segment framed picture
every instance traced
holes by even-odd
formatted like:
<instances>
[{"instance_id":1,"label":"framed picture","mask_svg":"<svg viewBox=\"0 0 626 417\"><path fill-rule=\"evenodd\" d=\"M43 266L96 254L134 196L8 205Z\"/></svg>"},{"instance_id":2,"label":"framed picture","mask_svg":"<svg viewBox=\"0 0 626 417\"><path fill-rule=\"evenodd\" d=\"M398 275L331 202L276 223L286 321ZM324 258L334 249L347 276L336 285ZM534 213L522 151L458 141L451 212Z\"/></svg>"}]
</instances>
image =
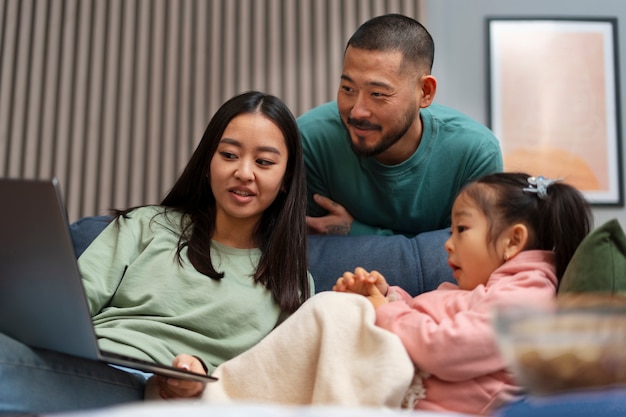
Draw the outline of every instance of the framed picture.
<instances>
[{"instance_id":1,"label":"framed picture","mask_svg":"<svg viewBox=\"0 0 626 417\"><path fill-rule=\"evenodd\" d=\"M532 175L563 179L580 190L592 205L623 206L622 157L618 75L617 18L502 18L488 17L486 21L488 44L488 114L490 127L501 142L505 171L524 171Z\"/></svg>"}]
</instances>

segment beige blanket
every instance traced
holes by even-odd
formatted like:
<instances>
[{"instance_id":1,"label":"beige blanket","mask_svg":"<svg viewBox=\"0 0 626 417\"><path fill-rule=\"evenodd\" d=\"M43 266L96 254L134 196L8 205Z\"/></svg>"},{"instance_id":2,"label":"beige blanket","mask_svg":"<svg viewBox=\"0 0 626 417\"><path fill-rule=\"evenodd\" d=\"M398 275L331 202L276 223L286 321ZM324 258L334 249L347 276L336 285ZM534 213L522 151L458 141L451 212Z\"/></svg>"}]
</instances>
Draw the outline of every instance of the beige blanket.
<instances>
[{"instance_id":1,"label":"beige blanket","mask_svg":"<svg viewBox=\"0 0 626 417\"><path fill-rule=\"evenodd\" d=\"M407 396L414 395L416 386L412 386L414 367L400 340L396 335L376 326L374 308L365 297L346 293L324 292L311 298L293 315L254 347L217 368L213 375L219 378L218 382L208 384L202 399L213 403L241 401L268 402L287 404L307 405L314 404L355 406L400 407Z\"/></svg>"}]
</instances>

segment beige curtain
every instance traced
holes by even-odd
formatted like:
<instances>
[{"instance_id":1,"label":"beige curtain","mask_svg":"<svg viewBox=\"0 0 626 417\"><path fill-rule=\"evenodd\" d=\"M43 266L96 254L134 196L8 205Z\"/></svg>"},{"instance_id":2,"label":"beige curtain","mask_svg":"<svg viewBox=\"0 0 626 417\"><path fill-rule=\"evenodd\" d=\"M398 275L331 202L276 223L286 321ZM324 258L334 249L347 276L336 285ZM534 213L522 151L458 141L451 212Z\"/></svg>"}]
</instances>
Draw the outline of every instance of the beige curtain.
<instances>
[{"instance_id":1,"label":"beige curtain","mask_svg":"<svg viewBox=\"0 0 626 417\"><path fill-rule=\"evenodd\" d=\"M0 175L4 177L45 178L57 177L61 182L70 221L86 216L105 213L107 209L158 202L170 187L191 154L212 114L223 101L237 93L257 88L283 98L296 115L334 98L339 77L343 48L350 34L365 20L378 14L398 12L418 18L419 0L0 0Z\"/></svg>"}]
</instances>

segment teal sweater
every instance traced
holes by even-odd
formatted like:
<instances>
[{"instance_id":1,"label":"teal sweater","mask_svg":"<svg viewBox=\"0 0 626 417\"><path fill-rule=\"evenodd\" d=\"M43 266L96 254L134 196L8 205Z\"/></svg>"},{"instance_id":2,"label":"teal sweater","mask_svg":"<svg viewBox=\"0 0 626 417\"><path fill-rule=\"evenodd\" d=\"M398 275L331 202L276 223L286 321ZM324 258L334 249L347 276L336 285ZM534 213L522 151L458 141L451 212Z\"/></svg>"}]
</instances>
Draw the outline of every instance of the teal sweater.
<instances>
[{"instance_id":1,"label":"teal sweater","mask_svg":"<svg viewBox=\"0 0 626 417\"><path fill-rule=\"evenodd\" d=\"M464 184L485 174L501 171L503 166L499 142L488 128L452 109L434 104L420 111L423 127L423 133L420 144L416 151L408 160L393 166L381 164L372 157L368 158L357 157L351 150L347 133L340 119L336 102L332 101L317 107L299 117L298 124L301 132L307 173L308 199L308 215L320 216L326 213L311 200L314 193L319 193L344 206L354 218L350 234L404 234L410 236L423 232L449 227L452 204L457 193Z\"/></svg>"},{"instance_id":2,"label":"teal sweater","mask_svg":"<svg viewBox=\"0 0 626 417\"><path fill-rule=\"evenodd\" d=\"M113 222L100 234L78 259L100 347L110 351L167 364L178 354L187 353L202 358L211 371L218 365L251 347L272 330L280 322L281 312L270 292L262 285L255 284L252 277L261 255L260 249L235 249L213 242L212 257L216 270L225 273L224 279L216 281L198 272L188 261L185 248L182 253L182 265L177 261L176 252L179 235L180 214L170 211L165 218L161 207L144 207L131 212L128 219L120 218L120 228Z\"/></svg>"}]
</instances>

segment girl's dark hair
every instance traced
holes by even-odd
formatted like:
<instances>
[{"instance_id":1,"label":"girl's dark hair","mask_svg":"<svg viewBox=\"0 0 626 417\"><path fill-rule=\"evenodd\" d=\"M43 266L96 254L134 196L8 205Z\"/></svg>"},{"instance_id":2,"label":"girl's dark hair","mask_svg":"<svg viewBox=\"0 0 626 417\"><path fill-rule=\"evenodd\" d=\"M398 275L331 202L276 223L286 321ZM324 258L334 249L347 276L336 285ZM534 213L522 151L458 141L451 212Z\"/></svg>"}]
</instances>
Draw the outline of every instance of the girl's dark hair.
<instances>
[{"instance_id":1,"label":"girl's dark hair","mask_svg":"<svg viewBox=\"0 0 626 417\"><path fill-rule=\"evenodd\" d=\"M372 18L361 25L355 32L348 41L346 48L350 46L360 49L383 51L398 51L402 53L404 63L409 63L420 68L429 73L432 69L434 54L434 41L425 27L413 18L399 14L388 14Z\"/></svg>"},{"instance_id":2,"label":"girl's dark hair","mask_svg":"<svg viewBox=\"0 0 626 417\"><path fill-rule=\"evenodd\" d=\"M542 198L537 193L523 190L530 187L528 179L532 176L525 173L497 173L484 176L464 187L461 192L473 200L487 217L490 229L489 242L494 242L506 227L516 223L525 224L529 231L529 240L524 250L536 249L553 251L555 255L556 271L557 279L561 278L576 249L584 237L590 232L593 222L590 206L578 190L565 182L557 181L547 187L547 195Z\"/></svg>"},{"instance_id":3,"label":"girl's dark hair","mask_svg":"<svg viewBox=\"0 0 626 417\"><path fill-rule=\"evenodd\" d=\"M216 201L210 186L210 164L226 127L236 117L242 114L259 113L273 121L283 134L288 151L288 160L281 190L272 204L265 210L253 236L262 254L253 279L267 287L282 310L292 314L311 294L307 269L305 212L306 208L306 186L301 141L296 120L284 102L274 96L254 91L250 91L231 98L220 107L210 121L198 145L180 176L160 204L188 215L190 222L183 219L181 226L183 231L180 237L177 253L180 261L181 252L186 246L189 260L198 271L214 279L223 279L224 273L216 271L211 259L211 241L216 228ZM119 214L126 214L129 210Z\"/></svg>"}]
</instances>

